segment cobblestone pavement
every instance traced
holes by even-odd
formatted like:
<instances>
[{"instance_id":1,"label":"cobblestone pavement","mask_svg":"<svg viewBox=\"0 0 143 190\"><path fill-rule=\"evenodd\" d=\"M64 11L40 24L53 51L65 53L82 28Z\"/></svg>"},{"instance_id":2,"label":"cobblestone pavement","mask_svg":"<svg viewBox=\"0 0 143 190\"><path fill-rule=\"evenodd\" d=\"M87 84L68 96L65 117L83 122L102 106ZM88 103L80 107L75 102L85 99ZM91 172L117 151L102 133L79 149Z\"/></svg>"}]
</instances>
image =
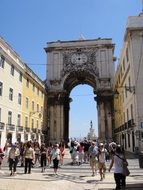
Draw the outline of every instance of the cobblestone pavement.
<instances>
[{"instance_id":1,"label":"cobblestone pavement","mask_svg":"<svg viewBox=\"0 0 143 190\"><path fill-rule=\"evenodd\" d=\"M65 164L59 168L59 172L57 176L54 175L53 168L47 168L45 172L41 174L41 168L37 167L32 168L32 173L30 174L24 174L24 170L21 166L17 168L17 173L16 175L11 177L9 174L8 166L4 165L0 171L0 190L55 190L111 190L115 188L115 184L113 176L113 170L109 173L110 172L106 172L106 176L104 180L100 182L100 178L99 174L93 177L91 176L91 172L89 164L84 164L80 166L74 166L70 165L70 156L67 150L67 154L65 156ZM138 159L136 158L134 159L128 159L129 163L129 168L131 173L129 177L127 177L127 189L137 190L138 189L143 190L143 169L139 169ZM109 165L109 162L107 162L107 169Z\"/></svg>"}]
</instances>

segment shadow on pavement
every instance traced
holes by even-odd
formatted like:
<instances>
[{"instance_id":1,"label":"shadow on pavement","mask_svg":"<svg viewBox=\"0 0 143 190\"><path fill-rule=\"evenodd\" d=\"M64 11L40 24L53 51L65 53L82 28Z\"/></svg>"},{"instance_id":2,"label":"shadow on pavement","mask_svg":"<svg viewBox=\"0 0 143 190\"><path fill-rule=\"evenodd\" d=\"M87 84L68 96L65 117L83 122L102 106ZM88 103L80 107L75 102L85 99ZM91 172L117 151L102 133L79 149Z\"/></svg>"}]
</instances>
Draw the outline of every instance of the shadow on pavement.
<instances>
[{"instance_id":1,"label":"shadow on pavement","mask_svg":"<svg viewBox=\"0 0 143 190\"><path fill-rule=\"evenodd\" d=\"M44 174L42 175L46 178L45 179L49 180L48 179L52 180L52 179L56 181L59 180L64 180L76 183L80 183L78 184L83 183L81 184L85 183L86 185L85 179L84 181L83 177L70 175L64 174L60 174L56 176L55 174Z\"/></svg>"},{"instance_id":2,"label":"shadow on pavement","mask_svg":"<svg viewBox=\"0 0 143 190\"><path fill-rule=\"evenodd\" d=\"M142 190L143 188L143 183L138 183L140 184L127 184L126 189L127 190ZM113 188L100 188L97 190L113 190Z\"/></svg>"}]
</instances>

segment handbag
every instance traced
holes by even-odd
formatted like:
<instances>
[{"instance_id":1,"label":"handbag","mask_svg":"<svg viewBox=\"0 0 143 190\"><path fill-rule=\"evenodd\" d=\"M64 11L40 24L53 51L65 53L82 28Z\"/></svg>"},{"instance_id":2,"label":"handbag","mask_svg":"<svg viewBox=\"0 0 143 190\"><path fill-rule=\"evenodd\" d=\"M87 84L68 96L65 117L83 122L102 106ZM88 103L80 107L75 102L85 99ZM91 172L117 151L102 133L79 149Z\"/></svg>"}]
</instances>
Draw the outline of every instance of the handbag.
<instances>
[{"instance_id":1,"label":"handbag","mask_svg":"<svg viewBox=\"0 0 143 190\"><path fill-rule=\"evenodd\" d=\"M130 172L127 166L127 164L124 160L123 163L123 175L125 176L129 176L130 174Z\"/></svg>"},{"instance_id":2,"label":"handbag","mask_svg":"<svg viewBox=\"0 0 143 190\"><path fill-rule=\"evenodd\" d=\"M125 158L121 158L119 155L115 154L118 158L119 157L122 161L123 159L123 173L121 173L125 176L129 176L130 174L130 172L127 166L127 162Z\"/></svg>"}]
</instances>

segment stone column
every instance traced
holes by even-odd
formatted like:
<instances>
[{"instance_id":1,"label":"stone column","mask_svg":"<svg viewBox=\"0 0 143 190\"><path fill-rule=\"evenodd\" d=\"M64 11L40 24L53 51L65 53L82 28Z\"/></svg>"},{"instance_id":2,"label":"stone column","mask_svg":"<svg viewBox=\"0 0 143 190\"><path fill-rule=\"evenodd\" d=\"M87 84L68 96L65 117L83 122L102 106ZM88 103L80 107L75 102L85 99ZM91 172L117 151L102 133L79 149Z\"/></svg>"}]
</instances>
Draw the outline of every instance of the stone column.
<instances>
[{"instance_id":1,"label":"stone column","mask_svg":"<svg viewBox=\"0 0 143 190\"><path fill-rule=\"evenodd\" d=\"M112 109L111 99L108 97L104 96L100 96L98 97L97 95L96 99L97 103L98 115L98 128L99 134L98 134L100 142L101 141L110 141L108 140L112 138L112 127L113 127L111 111L112 110L111 107Z\"/></svg>"},{"instance_id":2,"label":"stone column","mask_svg":"<svg viewBox=\"0 0 143 190\"><path fill-rule=\"evenodd\" d=\"M65 134L64 135L65 131L65 97L63 96L59 93L53 93L49 95L48 100L48 127L47 131L49 138L48 136L50 142L59 142L64 140Z\"/></svg>"}]
</instances>

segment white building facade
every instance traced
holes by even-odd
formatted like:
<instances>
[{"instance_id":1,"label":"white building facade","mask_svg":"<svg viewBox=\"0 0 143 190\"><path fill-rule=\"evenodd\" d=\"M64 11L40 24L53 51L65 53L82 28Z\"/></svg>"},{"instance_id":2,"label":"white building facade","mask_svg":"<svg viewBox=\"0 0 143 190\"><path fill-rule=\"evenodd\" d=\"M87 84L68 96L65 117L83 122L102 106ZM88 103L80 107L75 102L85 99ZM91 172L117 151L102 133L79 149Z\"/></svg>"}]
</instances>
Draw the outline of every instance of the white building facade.
<instances>
[{"instance_id":1,"label":"white building facade","mask_svg":"<svg viewBox=\"0 0 143 190\"><path fill-rule=\"evenodd\" d=\"M16 142L16 126L20 126L21 124L22 106L22 76L21 72L24 68L24 66L20 60L19 56L15 53L13 49L1 38L0 39L0 143L2 147L3 147L6 141L7 140L11 140L12 142Z\"/></svg>"},{"instance_id":2,"label":"white building facade","mask_svg":"<svg viewBox=\"0 0 143 190\"><path fill-rule=\"evenodd\" d=\"M132 152L138 153L139 151L143 150L143 87L143 74L142 76L143 70L143 13L138 16L129 17L126 28L124 39L124 43L121 54L119 63L115 77L115 90L119 91L118 97L114 98L115 112L115 128L114 130L116 139L119 143L123 145L125 150Z\"/></svg>"}]
</instances>

